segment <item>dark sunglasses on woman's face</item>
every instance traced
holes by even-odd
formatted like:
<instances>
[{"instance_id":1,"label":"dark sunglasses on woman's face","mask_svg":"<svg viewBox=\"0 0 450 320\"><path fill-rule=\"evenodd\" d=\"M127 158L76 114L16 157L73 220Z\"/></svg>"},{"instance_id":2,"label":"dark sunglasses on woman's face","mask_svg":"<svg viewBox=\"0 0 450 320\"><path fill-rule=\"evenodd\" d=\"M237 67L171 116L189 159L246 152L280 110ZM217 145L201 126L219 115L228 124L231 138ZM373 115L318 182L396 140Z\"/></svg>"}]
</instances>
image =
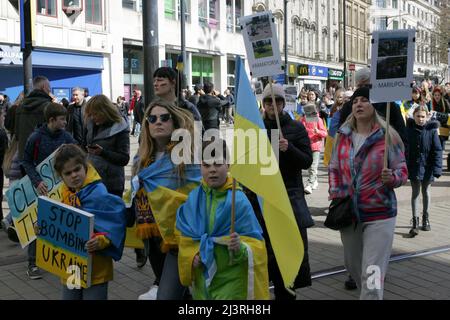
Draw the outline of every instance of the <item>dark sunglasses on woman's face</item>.
<instances>
[{"instance_id":1,"label":"dark sunglasses on woman's face","mask_svg":"<svg viewBox=\"0 0 450 320\"><path fill-rule=\"evenodd\" d=\"M161 121L162 122L166 122L170 120L171 118L171 114L169 113L164 113L166 114L156 115L149 115L147 118L148 122L152 124L156 123L158 118L158 116Z\"/></svg>"}]
</instances>

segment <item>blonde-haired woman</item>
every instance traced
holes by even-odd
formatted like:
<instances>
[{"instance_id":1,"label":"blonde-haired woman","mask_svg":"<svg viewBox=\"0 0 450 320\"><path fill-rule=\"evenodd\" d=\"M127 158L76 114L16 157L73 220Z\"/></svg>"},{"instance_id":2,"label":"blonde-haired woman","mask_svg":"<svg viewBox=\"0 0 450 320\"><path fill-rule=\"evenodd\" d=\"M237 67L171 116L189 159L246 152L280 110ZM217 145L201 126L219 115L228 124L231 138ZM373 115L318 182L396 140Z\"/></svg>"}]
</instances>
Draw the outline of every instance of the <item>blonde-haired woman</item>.
<instances>
[{"instance_id":1,"label":"blonde-haired woman","mask_svg":"<svg viewBox=\"0 0 450 320\"><path fill-rule=\"evenodd\" d=\"M199 185L201 179L200 166L197 164L183 163L177 165L172 162L172 152L179 142L172 140L172 135L176 129L183 129L193 137L194 128L192 114L188 111L177 107L174 102L159 99L152 102L145 112L142 124L141 139L137 156L134 162L132 184L132 202L136 214L137 236L144 241L145 249L156 278L153 285L147 293L140 295L139 300L182 300L187 289L182 286L179 278L177 257L178 243L178 238L174 233L175 228L176 212L179 206L186 201L188 193ZM185 150L193 151L192 145ZM193 158L192 152L189 159Z\"/></svg>"},{"instance_id":2,"label":"blonde-haired woman","mask_svg":"<svg viewBox=\"0 0 450 320\"><path fill-rule=\"evenodd\" d=\"M121 116L118 110L113 104L109 98L104 95L96 95L89 100L86 106L85 113L86 135L85 140L88 153L88 159L94 166L100 175L109 193L122 197L125 183L125 172L124 167L128 164L130 157L130 151L129 128L127 121Z\"/></svg>"},{"instance_id":3,"label":"blonde-haired woman","mask_svg":"<svg viewBox=\"0 0 450 320\"><path fill-rule=\"evenodd\" d=\"M329 200L350 197L353 205L353 224L340 230L344 251L345 266L361 291L359 299L383 299L383 286L392 247L397 211L397 205L394 189L399 187L406 182L408 177L403 144L398 134L394 129L390 129L390 141L388 149L388 168L384 168L385 138L386 123L379 116L369 100L369 88L358 88L352 96L352 114L339 130L335 143L331 161L329 165Z\"/></svg>"}]
</instances>

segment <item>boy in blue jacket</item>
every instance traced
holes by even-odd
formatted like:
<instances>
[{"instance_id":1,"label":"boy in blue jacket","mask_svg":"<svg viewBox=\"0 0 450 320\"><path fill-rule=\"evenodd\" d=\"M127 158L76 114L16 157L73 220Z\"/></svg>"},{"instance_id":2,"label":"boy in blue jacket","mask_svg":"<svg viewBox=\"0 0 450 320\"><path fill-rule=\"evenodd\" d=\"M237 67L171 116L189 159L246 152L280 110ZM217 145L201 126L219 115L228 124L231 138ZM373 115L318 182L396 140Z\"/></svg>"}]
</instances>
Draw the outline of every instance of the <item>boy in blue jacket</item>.
<instances>
[{"instance_id":1,"label":"boy in blue jacket","mask_svg":"<svg viewBox=\"0 0 450 320\"><path fill-rule=\"evenodd\" d=\"M63 144L77 143L74 139L65 129L67 122L67 111L65 107L56 103L51 103L44 109L44 117L47 122L40 127L35 129L26 142L23 159L20 164L30 179L38 194L46 196L48 191L48 187L37 172L36 167L59 147ZM40 271L36 265L36 240L28 245L28 267L27 274L30 279L34 280L42 277Z\"/></svg>"}]
</instances>

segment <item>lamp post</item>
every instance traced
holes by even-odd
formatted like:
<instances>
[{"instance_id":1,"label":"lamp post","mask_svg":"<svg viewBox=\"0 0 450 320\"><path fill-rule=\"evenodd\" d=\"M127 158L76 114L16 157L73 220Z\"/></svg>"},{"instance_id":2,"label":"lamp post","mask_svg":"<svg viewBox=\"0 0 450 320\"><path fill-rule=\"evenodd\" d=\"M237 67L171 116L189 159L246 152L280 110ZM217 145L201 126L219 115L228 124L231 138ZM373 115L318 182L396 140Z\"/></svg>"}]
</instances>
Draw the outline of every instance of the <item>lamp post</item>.
<instances>
[{"instance_id":1,"label":"lamp post","mask_svg":"<svg viewBox=\"0 0 450 320\"><path fill-rule=\"evenodd\" d=\"M346 53L347 55L346 49L347 45L346 30L346 0L343 0L343 61L344 67L343 65L344 71L344 75L343 80L344 88L346 88L348 87L347 80L348 82L347 73L347 64Z\"/></svg>"},{"instance_id":2,"label":"lamp post","mask_svg":"<svg viewBox=\"0 0 450 320\"><path fill-rule=\"evenodd\" d=\"M287 35L288 31L287 16L287 6L288 0L284 0L284 11L285 15L284 20L284 43L285 67L284 71L285 77L285 83L287 86L288 82L288 54Z\"/></svg>"},{"instance_id":3,"label":"lamp post","mask_svg":"<svg viewBox=\"0 0 450 320\"><path fill-rule=\"evenodd\" d=\"M153 79L153 74L159 65L159 50L158 27L158 1L143 1L143 34L144 68L144 102L146 106L154 97Z\"/></svg>"}]
</instances>

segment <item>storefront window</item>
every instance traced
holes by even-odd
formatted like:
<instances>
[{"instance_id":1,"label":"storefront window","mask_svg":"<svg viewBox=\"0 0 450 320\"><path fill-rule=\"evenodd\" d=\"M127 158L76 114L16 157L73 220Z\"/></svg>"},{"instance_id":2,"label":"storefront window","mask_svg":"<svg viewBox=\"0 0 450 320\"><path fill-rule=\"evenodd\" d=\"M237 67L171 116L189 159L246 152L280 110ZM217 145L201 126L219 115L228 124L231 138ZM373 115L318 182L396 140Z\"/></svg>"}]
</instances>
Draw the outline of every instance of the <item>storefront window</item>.
<instances>
[{"instance_id":1,"label":"storefront window","mask_svg":"<svg viewBox=\"0 0 450 320\"><path fill-rule=\"evenodd\" d=\"M124 84L131 88L139 87L140 89L143 85L143 75L144 71L143 56L143 52L141 48L130 46L124 46L124 56L123 60L124 76Z\"/></svg>"},{"instance_id":2,"label":"storefront window","mask_svg":"<svg viewBox=\"0 0 450 320\"><path fill-rule=\"evenodd\" d=\"M198 84L202 84L206 82L212 82L214 74L213 71L213 59L208 57L192 56L192 84L194 85Z\"/></svg>"},{"instance_id":3,"label":"storefront window","mask_svg":"<svg viewBox=\"0 0 450 320\"><path fill-rule=\"evenodd\" d=\"M56 0L38 0L37 3L37 13L41 15L43 15L55 17L57 16L56 7Z\"/></svg>"},{"instance_id":4,"label":"storefront window","mask_svg":"<svg viewBox=\"0 0 450 320\"><path fill-rule=\"evenodd\" d=\"M102 24L102 5L101 0L85 0L85 8L86 12L85 15L86 19L86 23L97 24Z\"/></svg>"}]
</instances>

